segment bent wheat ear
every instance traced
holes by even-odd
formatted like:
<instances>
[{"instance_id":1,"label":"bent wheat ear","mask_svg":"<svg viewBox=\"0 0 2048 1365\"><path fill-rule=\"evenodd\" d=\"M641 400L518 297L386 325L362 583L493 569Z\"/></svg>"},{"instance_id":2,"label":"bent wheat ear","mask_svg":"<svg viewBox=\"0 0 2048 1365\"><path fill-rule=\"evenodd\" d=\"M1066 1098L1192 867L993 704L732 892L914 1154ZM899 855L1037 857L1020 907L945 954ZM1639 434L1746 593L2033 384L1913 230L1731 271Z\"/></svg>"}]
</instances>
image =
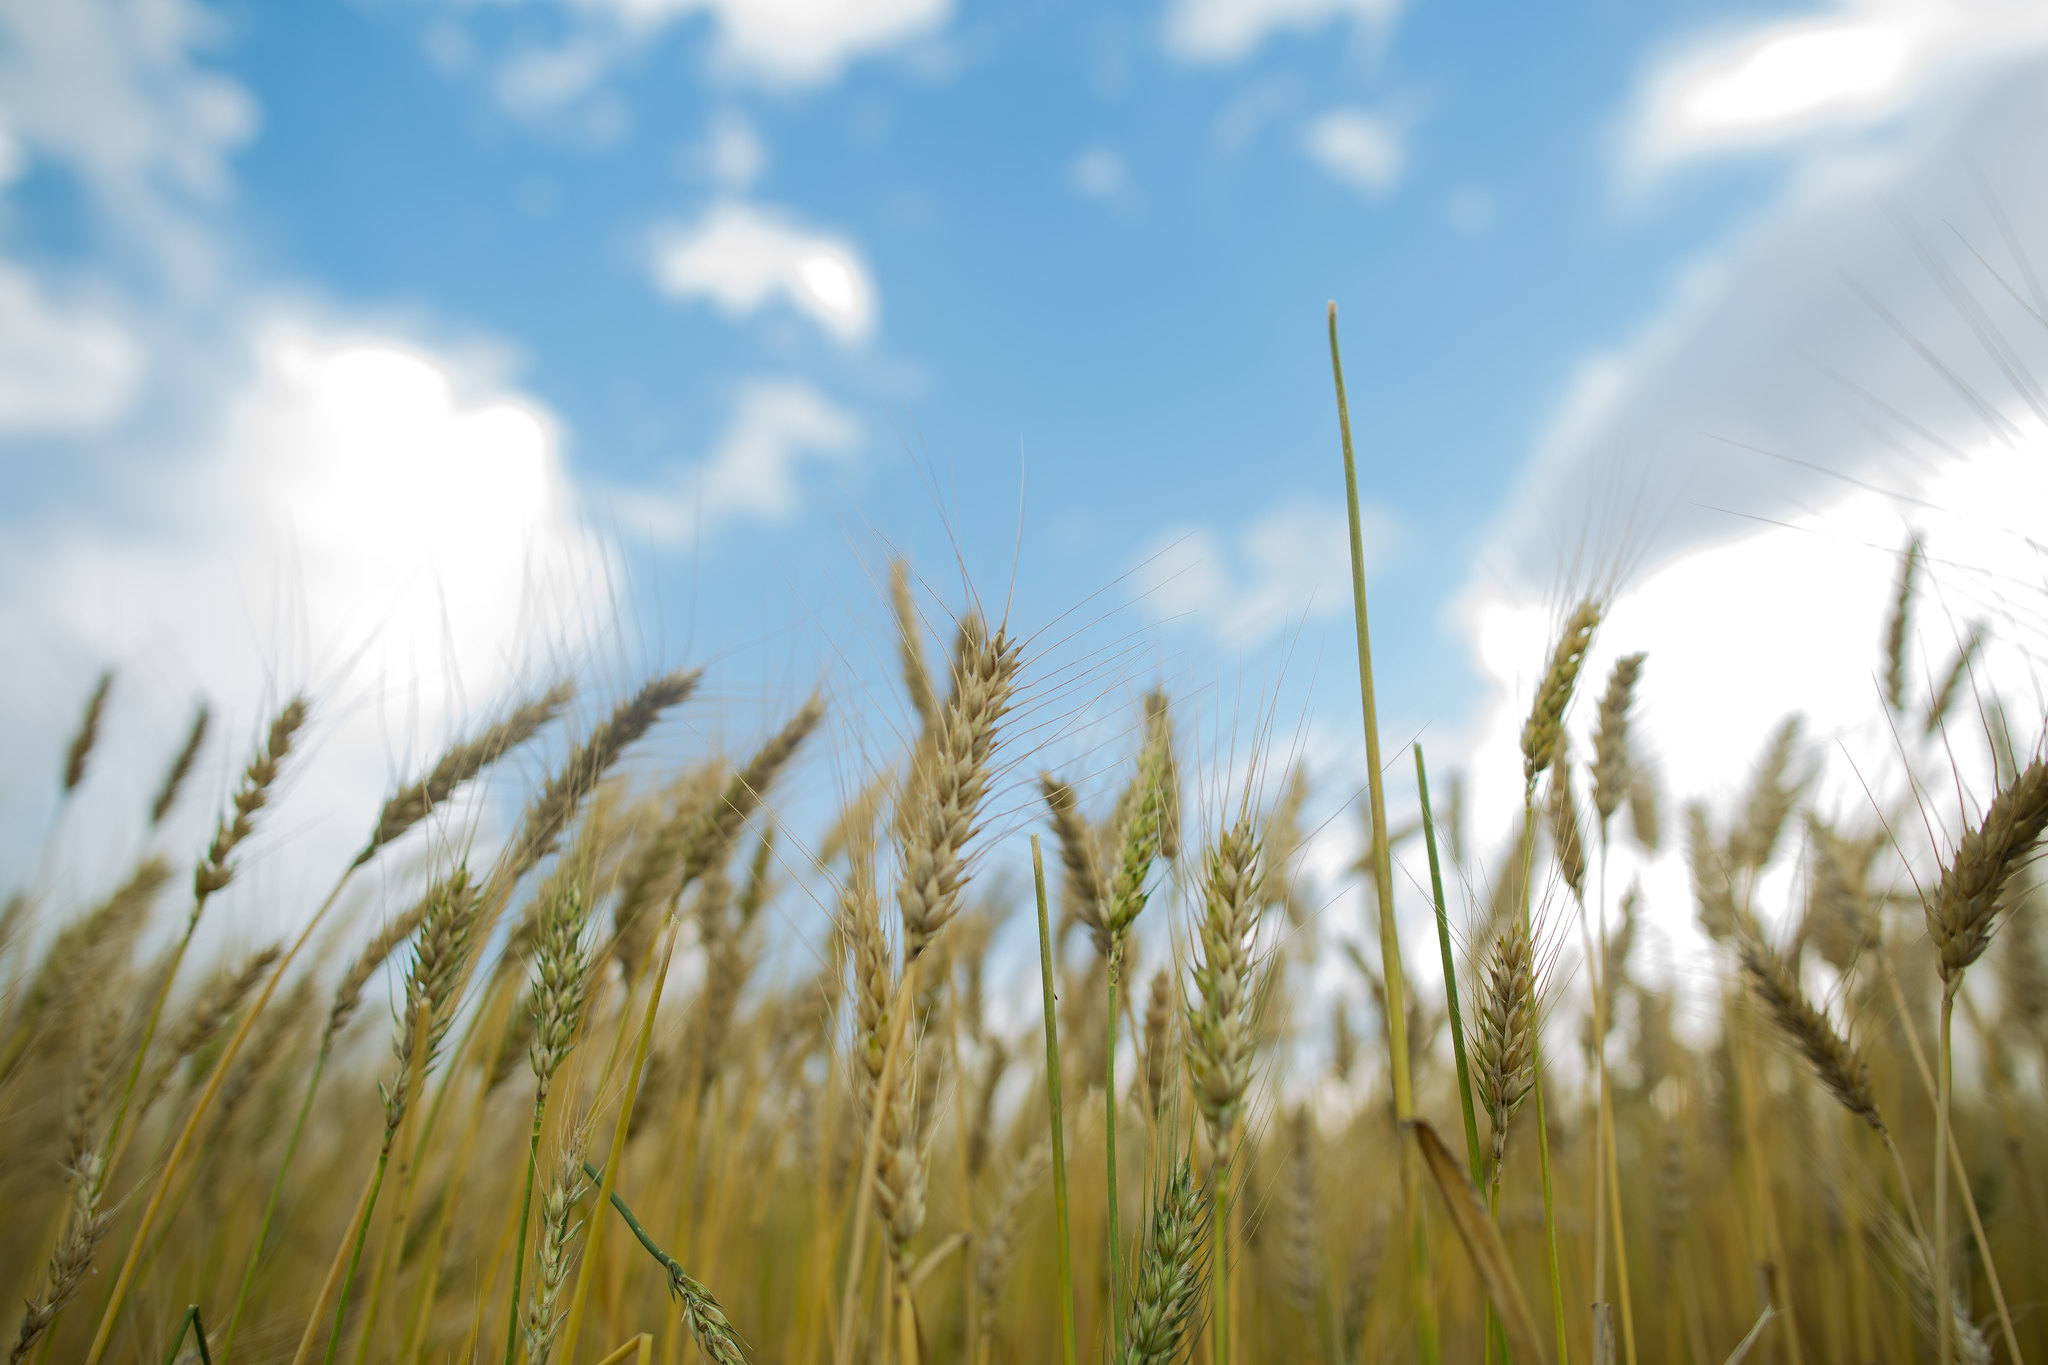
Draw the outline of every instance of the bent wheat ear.
<instances>
[{"instance_id":1,"label":"bent wheat ear","mask_svg":"<svg viewBox=\"0 0 2048 1365\"><path fill-rule=\"evenodd\" d=\"M1934 894L1924 908L1944 981L1951 983L1987 949L1992 935L2002 893L2012 873L2048 826L2048 759L2038 757L1999 792L1976 826L1966 832L1945 866Z\"/></svg>"},{"instance_id":2,"label":"bent wheat ear","mask_svg":"<svg viewBox=\"0 0 2048 1365\"><path fill-rule=\"evenodd\" d=\"M703 812L681 856L681 884L684 888L727 859L742 825L758 807L777 777L824 716L824 702L815 694L728 782L721 797Z\"/></svg>"},{"instance_id":3,"label":"bent wheat ear","mask_svg":"<svg viewBox=\"0 0 2048 1365\"><path fill-rule=\"evenodd\" d=\"M502 886L509 887L550 852L584 801L630 746L639 739L670 709L692 696L701 678L701 670L679 670L653 678L595 727L528 806L517 837L496 875Z\"/></svg>"},{"instance_id":4,"label":"bent wheat ear","mask_svg":"<svg viewBox=\"0 0 2048 1365\"><path fill-rule=\"evenodd\" d=\"M309 704L303 696L291 699L273 719L265 743L245 771L244 778L232 799L233 817L222 819L214 838L195 872L195 896L200 903L229 884L236 868L230 859L236 847L253 831L255 813L265 806L296 734L308 717ZM199 913L196 905L193 914L195 922Z\"/></svg>"},{"instance_id":5,"label":"bent wheat ear","mask_svg":"<svg viewBox=\"0 0 2048 1365\"><path fill-rule=\"evenodd\" d=\"M433 892L428 893L403 914L391 921L370 940L351 963L337 987L322 1039L323 1050L352 1018L360 1006L362 995L370 977L382 966L396 948L410 938L433 903Z\"/></svg>"},{"instance_id":6,"label":"bent wheat ear","mask_svg":"<svg viewBox=\"0 0 2048 1365\"><path fill-rule=\"evenodd\" d=\"M573 694L573 686L564 680L541 696L516 708L509 716L474 737L447 750L424 778L401 788L387 800L364 848L359 852L351 866L359 867L371 860L382 848L403 835L451 797L457 789L508 752L524 743L556 716Z\"/></svg>"},{"instance_id":7,"label":"bent wheat ear","mask_svg":"<svg viewBox=\"0 0 2048 1365\"><path fill-rule=\"evenodd\" d=\"M1746 936L1739 949L1742 966L1756 995L1763 1002L1777 1026L1807 1060L1828 1092L1845 1108L1882 1136L1887 1131L1878 1107L1867 1064L1822 1011L1809 1002L1788 961L1756 936Z\"/></svg>"}]
</instances>

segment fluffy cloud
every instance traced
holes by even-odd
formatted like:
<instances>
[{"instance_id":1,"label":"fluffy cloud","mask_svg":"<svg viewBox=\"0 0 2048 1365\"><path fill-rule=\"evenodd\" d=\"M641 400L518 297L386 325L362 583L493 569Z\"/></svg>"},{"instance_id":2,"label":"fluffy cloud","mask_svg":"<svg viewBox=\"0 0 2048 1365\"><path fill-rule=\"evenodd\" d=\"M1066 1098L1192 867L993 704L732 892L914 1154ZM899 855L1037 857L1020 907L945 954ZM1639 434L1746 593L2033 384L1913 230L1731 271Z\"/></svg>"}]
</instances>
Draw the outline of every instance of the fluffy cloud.
<instances>
[{"instance_id":1,"label":"fluffy cloud","mask_svg":"<svg viewBox=\"0 0 2048 1365\"><path fill-rule=\"evenodd\" d=\"M1631 153L1648 166L1702 153L1773 143L1831 128L1867 126L1892 118L1965 70L2020 61L2048 45L2048 10L2030 0L1973 0L1965 4L1935 0L1844 0L1823 16L1744 29L1685 44L1649 73L1630 119Z\"/></svg>"},{"instance_id":2,"label":"fluffy cloud","mask_svg":"<svg viewBox=\"0 0 2048 1365\"><path fill-rule=\"evenodd\" d=\"M1339 108L1323 114L1305 127L1301 141L1304 152L1332 177L1368 195L1384 195L1397 187L1405 167L1405 151L1401 129L1389 119L1356 108Z\"/></svg>"},{"instance_id":3,"label":"fluffy cloud","mask_svg":"<svg viewBox=\"0 0 2048 1365\"><path fill-rule=\"evenodd\" d=\"M5 109L12 137L29 157L57 161L77 174L129 243L190 277L212 265L210 245L192 215L224 197L231 185L227 159L254 134L257 106L239 85L202 67L199 58L218 24L211 12L187 0L68 0L58 5L32 0L0 0L0 107Z\"/></svg>"},{"instance_id":4,"label":"fluffy cloud","mask_svg":"<svg viewBox=\"0 0 2048 1365\"><path fill-rule=\"evenodd\" d=\"M143 363L139 346L121 322L99 310L66 307L50 298L33 276L0 261L0 434L93 429L107 424L124 412L140 380Z\"/></svg>"},{"instance_id":5,"label":"fluffy cloud","mask_svg":"<svg viewBox=\"0 0 2048 1365\"><path fill-rule=\"evenodd\" d=\"M1555 550L1590 538L1594 553L1656 562L1740 531L1755 517L1785 519L1857 480L1887 486L1987 435L2011 435L2013 417L2039 398L2027 375L2048 372L2048 341L2021 257L2048 232L2048 152L2032 132L2048 119L2048 91L2039 62L1986 85L1960 108L1946 108L1894 151L1818 157L1796 173L1777 202L1679 275L1663 305L1613 346L1583 357L1488 541L1498 552L1480 575L1521 582L1553 582L1562 570Z\"/></svg>"},{"instance_id":6,"label":"fluffy cloud","mask_svg":"<svg viewBox=\"0 0 2048 1365\"><path fill-rule=\"evenodd\" d=\"M645 35L699 15L710 19L718 30L717 62L735 75L776 86L813 86L832 82L853 61L889 51L938 32L950 15L952 0L560 0L578 11L602 18L628 32Z\"/></svg>"},{"instance_id":7,"label":"fluffy cloud","mask_svg":"<svg viewBox=\"0 0 2048 1365\"><path fill-rule=\"evenodd\" d=\"M658 289L673 298L708 300L729 316L749 316L772 302L788 303L843 343L858 343L871 335L877 310L876 294L868 269L856 248L841 238L806 229L774 211L734 201L716 205L695 225L663 227L654 235L653 272Z\"/></svg>"},{"instance_id":8,"label":"fluffy cloud","mask_svg":"<svg viewBox=\"0 0 2048 1365\"><path fill-rule=\"evenodd\" d=\"M145 460L123 459L71 512L16 524L0 542L0 628L27 645L34 663L0 678L10 751L39 757L60 741L69 698L58 683L108 663L123 677L116 710L145 729L112 742L99 789L111 822L92 846L102 852L136 821L187 697L205 693L226 719L216 773L225 782L248 732L283 691L306 686L318 696L316 743L301 764L294 874L331 867L397 769L407 770L505 693L578 656L607 624L591 607L604 601L613 560L579 519L551 417L476 368L392 338L281 320L249 338L241 386L189 441L157 444ZM211 789L187 815L203 825Z\"/></svg>"},{"instance_id":9,"label":"fluffy cloud","mask_svg":"<svg viewBox=\"0 0 2048 1365\"><path fill-rule=\"evenodd\" d=\"M767 165L768 151L755 126L741 114L727 110L714 120L699 154L703 169L716 184L731 192L743 192L759 177Z\"/></svg>"},{"instance_id":10,"label":"fluffy cloud","mask_svg":"<svg viewBox=\"0 0 2048 1365\"><path fill-rule=\"evenodd\" d=\"M1133 192L1127 166L1119 154L1109 148L1093 148L1076 157L1069 169L1068 182L1073 191L1083 197L1110 202L1122 200Z\"/></svg>"},{"instance_id":11,"label":"fluffy cloud","mask_svg":"<svg viewBox=\"0 0 2048 1365\"><path fill-rule=\"evenodd\" d=\"M844 466L859 449L865 435L859 420L801 380L761 379L747 382L738 391L726 429L708 458L680 469L656 487L617 489L610 495L617 513L634 531L647 533L666 543L687 543L705 524L725 520L782 521L794 512L807 466Z\"/></svg>"},{"instance_id":12,"label":"fluffy cloud","mask_svg":"<svg viewBox=\"0 0 2048 1365\"><path fill-rule=\"evenodd\" d=\"M1270 37L1289 32L1308 32L1342 18L1379 31L1389 27L1401 9L1401 0L1173 0L1166 13L1165 36L1169 51L1186 60L1203 63L1226 63L1245 59Z\"/></svg>"},{"instance_id":13,"label":"fluffy cloud","mask_svg":"<svg viewBox=\"0 0 2048 1365\"><path fill-rule=\"evenodd\" d=\"M1958 781L1978 814L1993 782L1984 718L2002 700L2022 754L2040 735L2038 676L2048 636L2048 600L2036 547L2048 532L2048 426L2030 415L2005 439L1987 437L1883 491L1849 490L1787 519L1672 560L1626 585L1614 602L1584 668L1574 723L1576 751L1587 754L1595 699L1618 654L1647 652L1631 739L1648 754L1667 793L1664 854L1640 863L1632 852L1616 865L1611 887L1641 872L1659 929L1684 945L1700 946L1692 921L1677 802L1702 797L1724 827L1770 731L1791 712L1802 716L1816 810L1850 829L1875 829L1881 810L1910 853L1927 853L1926 819L1952 839L1959 828ZM1558 625L1558 604L1535 594L1487 587L1470 593L1459 607L1479 672L1491 685L1468 760L1474 827L1504 836L1521 804L1520 727ZM1907 648L1908 714L1894 725L1882 700L1883 640L1903 547L1911 533L1922 536L1926 558ZM1927 735L1923 717L1965 638L1982 623L1990 640L1964 684L1944 735ZM1766 921L1782 923L1796 897L1787 867L1758 896ZM1908 765L1920 781L1922 810L1902 779Z\"/></svg>"},{"instance_id":14,"label":"fluffy cloud","mask_svg":"<svg viewBox=\"0 0 2048 1365\"><path fill-rule=\"evenodd\" d=\"M1197 625L1228 646L1254 646L1306 618L1338 612L1348 606L1350 565L1347 517L1341 505L1304 499L1285 503L1228 532L1202 525L1174 528L1155 540L1134 570L1134 580L1155 615ZM1361 510L1368 573L1381 561L1395 537L1395 523L1387 510L1369 504Z\"/></svg>"}]
</instances>

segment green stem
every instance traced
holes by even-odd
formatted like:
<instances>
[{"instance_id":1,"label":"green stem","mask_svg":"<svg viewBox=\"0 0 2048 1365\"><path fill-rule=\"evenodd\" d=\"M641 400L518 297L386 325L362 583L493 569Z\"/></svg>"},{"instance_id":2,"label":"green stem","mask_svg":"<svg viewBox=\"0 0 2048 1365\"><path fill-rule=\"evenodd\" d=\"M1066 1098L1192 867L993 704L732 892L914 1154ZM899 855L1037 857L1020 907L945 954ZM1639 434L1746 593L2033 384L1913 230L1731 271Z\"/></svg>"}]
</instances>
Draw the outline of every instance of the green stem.
<instances>
[{"instance_id":1,"label":"green stem","mask_svg":"<svg viewBox=\"0 0 2048 1365\"><path fill-rule=\"evenodd\" d=\"M110 1180L126 1145L125 1121L168 996L195 931L206 900L202 897L197 900L189 917L186 929L163 974L113 1117L103 1141L102 1150L106 1157L105 1169Z\"/></svg>"},{"instance_id":2,"label":"green stem","mask_svg":"<svg viewBox=\"0 0 2048 1365\"><path fill-rule=\"evenodd\" d=\"M1064 1146L1060 1061L1056 1019L1056 998L1045 877L1039 837L1030 835L1040 947L1056 1221L1059 1292L1059 1316L1062 1333L1063 1365L1076 1365L1077 1355L1072 1279L1069 1204Z\"/></svg>"},{"instance_id":3,"label":"green stem","mask_svg":"<svg viewBox=\"0 0 2048 1365\"><path fill-rule=\"evenodd\" d=\"M199 1304L193 1304L188 1307L164 1361L164 1365L174 1365L188 1332L195 1334L202 1365L213 1365L212 1358L200 1314Z\"/></svg>"},{"instance_id":4,"label":"green stem","mask_svg":"<svg viewBox=\"0 0 2048 1365\"><path fill-rule=\"evenodd\" d=\"M224 1336L220 1355L224 1364L230 1359L243 1311L262 1257L264 1246L318 1086L330 1054L332 1040L324 1039L310 1076L259 1226Z\"/></svg>"},{"instance_id":5,"label":"green stem","mask_svg":"<svg viewBox=\"0 0 2048 1365\"><path fill-rule=\"evenodd\" d=\"M1554 1212L1553 1188L1544 1103L1540 1013L1531 1038L1531 1092L1533 1099L1555 1332L1558 1352L1558 1365L1568 1365L1568 1340ZM1525 798L1524 840L1521 909L1525 930L1532 945L1535 941L1531 903L1535 828L1533 797Z\"/></svg>"},{"instance_id":6,"label":"green stem","mask_svg":"<svg viewBox=\"0 0 2048 1365\"><path fill-rule=\"evenodd\" d=\"M1955 994L1954 982L1945 981L1942 997L1936 1065L1937 1095L1936 1099L1935 1178L1932 1236L1935 1256L1936 1320L1939 1365L1953 1365L1955 1340L1948 1234L1948 1152L1952 1079L1951 1058L1951 1026Z\"/></svg>"},{"instance_id":7,"label":"green stem","mask_svg":"<svg viewBox=\"0 0 2048 1365\"><path fill-rule=\"evenodd\" d=\"M1123 1325L1121 1313L1120 1252L1116 1122L1117 1110L1115 1063L1117 1048L1117 1000L1120 965L1124 947L1123 936L1118 934L1113 941L1109 957L1108 976L1108 997L1110 1030L1106 1064L1105 1124L1107 1199L1107 1245L1109 1280L1109 1307L1114 1350L1112 1361L1123 1360Z\"/></svg>"},{"instance_id":8,"label":"green stem","mask_svg":"<svg viewBox=\"0 0 2048 1365\"><path fill-rule=\"evenodd\" d=\"M689 1278L681 1265L656 1244L615 1188L610 1192L609 1201L622 1217L636 1238L648 1252L669 1274L671 1278ZM585 1158L582 1167L587 1177L601 1185L603 1181L603 1171Z\"/></svg>"},{"instance_id":9,"label":"green stem","mask_svg":"<svg viewBox=\"0 0 2048 1365\"><path fill-rule=\"evenodd\" d=\"M538 1146L542 1128L544 1100L537 1098L529 1141L529 1159L525 1177L518 1228L515 1244L504 1365L513 1365L515 1348L518 1337L518 1319L523 1278L523 1260L532 1193L536 1177Z\"/></svg>"},{"instance_id":10,"label":"green stem","mask_svg":"<svg viewBox=\"0 0 2048 1365\"><path fill-rule=\"evenodd\" d=\"M1211 1253L1213 1276L1211 1327L1212 1362L1216 1365L1230 1365L1230 1330L1228 1256L1228 1161L1219 1151L1212 1177L1212 1206Z\"/></svg>"},{"instance_id":11,"label":"green stem","mask_svg":"<svg viewBox=\"0 0 2048 1365\"><path fill-rule=\"evenodd\" d=\"M323 1359L323 1365L331 1365L339 1349L345 1324L347 1308L367 1237L367 1233L388 1164L396 1132L387 1137L381 1150L363 1212L354 1230L349 1262L340 1290L329 1340Z\"/></svg>"},{"instance_id":12,"label":"green stem","mask_svg":"<svg viewBox=\"0 0 2048 1365\"><path fill-rule=\"evenodd\" d=\"M1461 1001L1450 935L1423 750L1419 742L1413 745L1423 828L1430 871L1432 892L1446 991L1446 998L1469 1162L1475 1186L1484 1180L1484 1175L1462 1018Z\"/></svg>"},{"instance_id":13,"label":"green stem","mask_svg":"<svg viewBox=\"0 0 2048 1365\"><path fill-rule=\"evenodd\" d=\"M1415 1117L1405 1000L1405 978L1398 941L1370 645L1361 520L1356 465L1339 344L1336 304L1328 308L1328 331L1343 454L1363 728L1367 751L1368 787L1373 836L1373 879L1378 902L1380 946L1396 1118L1403 1125ZM1415 1319L1419 1355L1424 1365L1435 1365L1438 1355L1435 1315L1424 1263L1419 1259L1414 1267ZM1416 1162L1404 1142L1401 1161L1404 1207L1409 1225L1411 1251L1420 1258L1426 1258L1426 1235Z\"/></svg>"}]
</instances>

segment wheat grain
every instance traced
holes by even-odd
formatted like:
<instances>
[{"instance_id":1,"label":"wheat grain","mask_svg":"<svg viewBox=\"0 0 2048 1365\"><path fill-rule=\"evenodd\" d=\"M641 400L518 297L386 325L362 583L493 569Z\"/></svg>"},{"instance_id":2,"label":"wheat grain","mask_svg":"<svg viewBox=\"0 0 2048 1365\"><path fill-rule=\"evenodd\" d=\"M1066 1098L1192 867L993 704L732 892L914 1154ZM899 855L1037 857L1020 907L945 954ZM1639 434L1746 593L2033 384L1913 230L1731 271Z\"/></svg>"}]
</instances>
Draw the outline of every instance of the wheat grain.
<instances>
[{"instance_id":1,"label":"wheat grain","mask_svg":"<svg viewBox=\"0 0 2048 1365\"><path fill-rule=\"evenodd\" d=\"M1621 656L1615 662L1599 704L1593 763L1594 803L1604 841L1608 823L1629 794L1635 772L1629 742L1630 711L1646 655L1640 652Z\"/></svg>"},{"instance_id":2,"label":"wheat grain","mask_svg":"<svg viewBox=\"0 0 2048 1365\"><path fill-rule=\"evenodd\" d=\"M1471 1037L1474 1095L1487 1113L1492 1132L1492 1182L1497 1200L1509 1126L1533 1086L1537 1015L1535 953L1525 920L1515 917L1502 926L1490 945L1479 985Z\"/></svg>"},{"instance_id":3,"label":"wheat grain","mask_svg":"<svg viewBox=\"0 0 2048 1365\"><path fill-rule=\"evenodd\" d=\"M1866 1063L1823 1011L1814 1006L1803 991L1789 962L1758 937L1748 936L1739 945L1739 958L1751 986L1781 1031L1806 1059L1827 1091L1848 1110L1881 1136L1886 1132Z\"/></svg>"},{"instance_id":4,"label":"wheat grain","mask_svg":"<svg viewBox=\"0 0 2048 1365\"><path fill-rule=\"evenodd\" d=\"M559 713L573 695L573 686L563 680L537 698L519 705L503 720L493 724L472 739L454 745L444 752L425 776L395 792L383 806L367 843L354 859L354 866L363 865L446 802L460 787L508 752L522 745Z\"/></svg>"},{"instance_id":5,"label":"wheat grain","mask_svg":"<svg viewBox=\"0 0 2048 1365\"><path fill-rule=\"evenodd\" d=\"M1569 707L1583 661L1603 614L1603 606L1592 598L1581 601L1567 617L1533 701L1531 710L1521 735L1526 791L1532 797L1541 774L1549 767L1562 734L1564 716Z\"/></svg>"},{"instance_id":6,"label":"wheat grain","mask_svg":"<svg viewBox=\"0 0 2048 1365\"><path fill-rule=\"evenodd\" d=\"M2048 759L2038 757L1999 792L1976 825L1967 830L1944 865L1935 893L1925 904L1926 921L1938 955L1938 966L1944 982L1952 982L1988 948L2000 906L2000 898L2014 870L2048 827Z\"/></svg>"},{"instance_id":7,"label":"wheat grain","mask_svg":"<svg viewBox=\"0 0 2048 1365\"><path fill-rule=\"evenodd\" d=\"M78 726L67 748L61 790L67 796L78 787L84 778L88 760L96 745L105 705L113 679L113 671L109 669L101 671L89 696Z\"/></svg>"},{"instance_id":8,"label":"wheat grain","mask_svg":"<svg viewBox=\"0 0 2048 1365\"><path fill-rule=\"evenodd\" d=\"M933 728L929 753L920 756L901 807L898 836L899 873L897 900L903 923L905 962L914 961L957 912L965 873L964 848L976 831L988 785L999 723L1010 707L1019 652L1000 629L985 639L971 616L963 620L960 657L955 669L954 692Z\"/></svg>"},{"instance_id":9,"label":"wheat grain","mask_svg":"<svg viewBox=\"0 0 2048 1365\"><path fill-rule=\"evenodd\" d=\"M210 724L210 708L203 699L197 706L186 740L166 772L158 793L150 808L150 823L152 827L159 825L173 807L203 744Z\"/></svg>"},{"instance_id":10,"label":"wheat grain","mask_svg":"<svg viewBox=\"0 0 2048 1365\"><path fill-rule=\"evenodd\" d=\"M1257 925L1261 886L1261 853L1247 815L1225 828L1208 854L1198 935L1199 954L1185 1011L1186 1031L1184 1050L1196 1106L1205 1120L1215 1149L1221 1154L1236 1128L1250 1083L1253 1055L1251 1008L1252 941Z\"/></svg>"},{"instance_id":11,"label":"wheat grain","mask_svg":"<svg viewBox=\"0 0 2048 1365\"><path fill-rule=\"evenodd\" d=\"M1885 634L1885 699L1894 715L1904 715L1907 673L1907 648L1911 611L1922 554L1922 542L1916 534L1909 541L1900 566Z\"/></svg>"},{"instance_id":12,"label":"wheat grain","mask_svg":"<svg viewBox=\"0 0 2048 1365\"><path fill-rule=\"evenodd\" d=\"M195 905L191 915L195 923L206 899L229 884L236 870L231 857L238 845L253 831L255 813L265 806L298 731L306 721L310 706L304 697L293 697L274 717L264 743L245 771L243 779L232 799L233 817L221 820L215 835L195 873Z\"/></svg>"},{"instance_id":13,"label":"wheat grain","mask_svg":"<svg viewBox=\"0 0 2048 1365\"><path fill-rule=\"evenodd\" d=\"M701 670L677 670L652 679L599 723L561 765L527 807L517 834L493 877L507 889L551 851L584 802L630 746L643 736L668 711L692 696L701 678Z\"/></svg>"},{"instance_id":14,"label":"wheat grain","mask_svg":"<svg viewBox=\"0 0 2048 1365\"><path fill-rule=\"evenodd\" d=\"M527 1305L522 1326L530 1365L547 1365L563 1318L556 1305L568 1274L575 1243L584 1223L576 1217L576 1205L587 1186L582 1157L588 1138L587 1126L572 1125L557 1161L555 1174L543 1199L540 1219L541 1233L536 1250L536 1275L532 1296Z\"/></svg>"},{"instance_id":15,"label":"wheat grain","mask_svg":"<svg viewBox=\"0 0 2048 1365\"><path fill-rule=\"evenodd\" d=\"M922 731L929 731L935 722L938 705L924 651L920 621L911 592L909 566L900 556L891 562L891 603L897 628L900 660L907 692Z\"/></svg>"},{"instance_id":16,"label":"wheat grain","mask_svg":"<svg viewBox=\"0 0 2048 1365\"><path fill-rule=\"evenodd\" d=\"M1195 1178L1191 1161L1184 1155L1176 1159L1161 1182L1137 1260L1123 1332L1124 1347L1118 1365L1167 1365L1179 1356L1184 1342L1195 1333L1209 1249L1208 1188Z\"/></svg>"}]
</instances>

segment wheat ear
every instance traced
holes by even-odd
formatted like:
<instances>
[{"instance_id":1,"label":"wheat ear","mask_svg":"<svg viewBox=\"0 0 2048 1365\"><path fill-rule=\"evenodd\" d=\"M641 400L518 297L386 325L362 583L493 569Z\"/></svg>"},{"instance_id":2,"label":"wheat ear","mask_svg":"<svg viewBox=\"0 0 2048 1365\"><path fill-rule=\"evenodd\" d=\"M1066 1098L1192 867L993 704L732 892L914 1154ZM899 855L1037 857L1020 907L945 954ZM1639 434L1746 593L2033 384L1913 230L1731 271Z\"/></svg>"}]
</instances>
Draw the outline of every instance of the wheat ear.
<instances>
[{"instance_id":1,"label":"wheat ear","mask_svg":"<svg viewBox=\"0 0 2048 1365\"><path fill-rule=\"evenodd\" d=\"M401 788L386 800L369 838L352 865L360 867L447 801L456 790L506 753L519 747L557 715L573 694L572 684L562 681L537 698L519 705L506 717L469 740L455 744L444 752L425 776Z\"/></svg>"},{"instance_id":2,"label":"wheat ear","mask_svg":"<svg viewBox=\"0 0 2048 1365\"><path fill-rule=\"evenodd\" d=\"M1195 1178L1190 1158L1184 1154L1175 1161L1160 1188L1139 1253L1117 1361L1119 1365L1169 1365L1179 1357L1184 1343L1196 1330L1207 1257L1223 1254L1209 1246L1208 1190Z\"/></svg>"},{"instance_id":3,"label":"wheat ear","mask_svg":"<svg viewBox=\"0 0 2048 1365\"><path fill-rule=\"evenodd\" d=\"M80 722L67 748L62 781L62 794L67 797L83 782L89 758L96 746L105 706L114 676L110 668L99 674L81 715Z\"/></svg>"},{"instance_id":4,"label":"wheat ear","mask_svg":"<svg viewBox=\"0 0 2048 1365\"><path fill-rule=\"evenodd\" d=\"M150 823L152 827L159 825L172 808L195 762L210 726L210 708L203 699L197 706L186 740L168 769L150 810Z\"/></svg>"}]
</instances>

